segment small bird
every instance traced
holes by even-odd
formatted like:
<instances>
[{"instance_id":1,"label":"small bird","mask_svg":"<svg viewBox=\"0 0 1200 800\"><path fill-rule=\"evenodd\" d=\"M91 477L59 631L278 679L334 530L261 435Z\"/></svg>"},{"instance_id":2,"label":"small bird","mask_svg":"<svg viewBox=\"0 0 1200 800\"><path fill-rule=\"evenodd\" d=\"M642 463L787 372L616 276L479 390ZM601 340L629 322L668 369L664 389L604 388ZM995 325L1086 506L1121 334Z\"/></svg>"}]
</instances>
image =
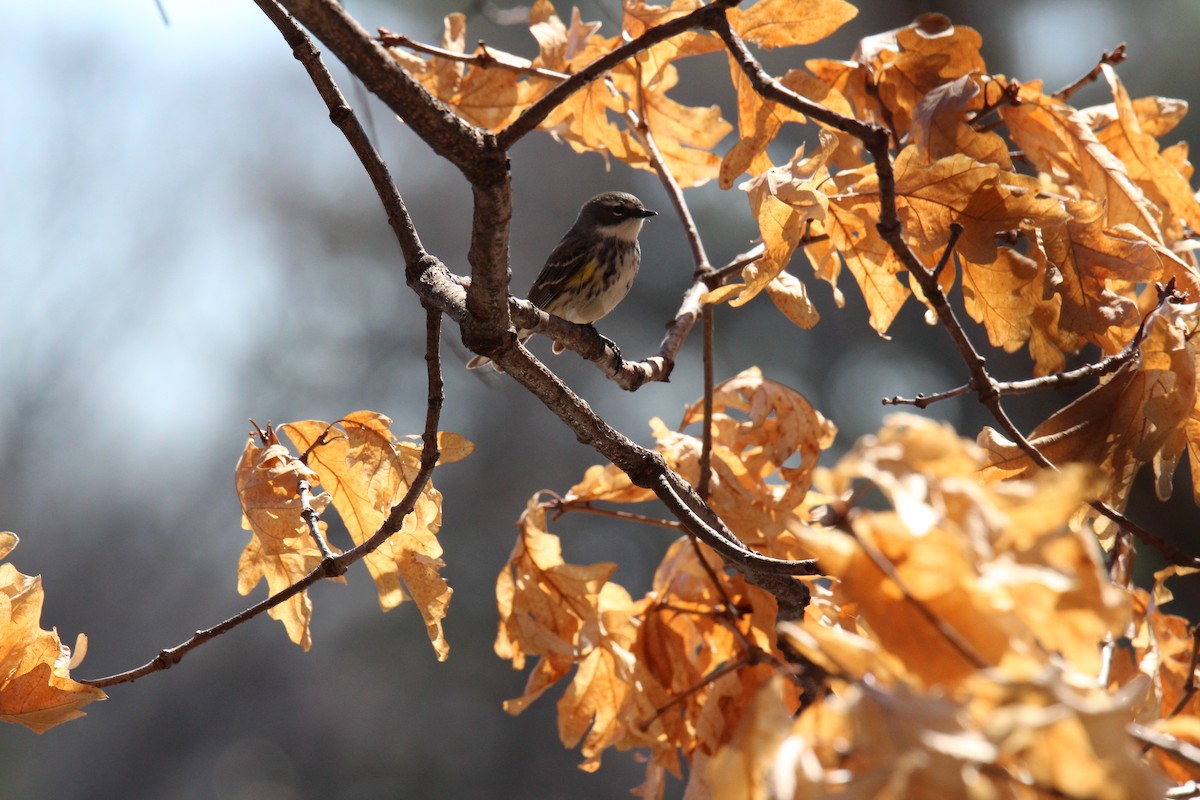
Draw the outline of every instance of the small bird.
<instances>
[{"instance_id":1,"label":"small bird","mask_svg":"<svg viewBox=\"0 0 1200 800\"><path fill-rule=\"evenodd\" d=\"M645 219L658 213L646 208L636 196L622 192L606 192L592 198L583 205L573 225L554 248L528 294L528 300L542 310L574 323L590 325L610 313L628 294L640 266L640 249L638 237ZM474 369L492 362L487 357L477 356L468 361L467 368ZM531 332L522 329L517 335L522 343L532 336ZM561 353L564 348L556 342L553 346L554 354Z\"/></svg>"}]
</instances>

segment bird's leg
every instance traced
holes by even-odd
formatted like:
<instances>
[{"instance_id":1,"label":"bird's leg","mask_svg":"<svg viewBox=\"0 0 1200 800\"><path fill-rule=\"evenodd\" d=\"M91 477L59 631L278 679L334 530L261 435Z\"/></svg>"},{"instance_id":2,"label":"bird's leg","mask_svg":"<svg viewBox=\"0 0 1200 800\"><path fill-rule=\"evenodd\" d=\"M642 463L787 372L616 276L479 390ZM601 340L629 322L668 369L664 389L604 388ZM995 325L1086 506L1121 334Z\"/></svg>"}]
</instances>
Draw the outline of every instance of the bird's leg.
<instances>
[{"instance_id":1,"label":"bird's leg","mask_svg":"<svg viewBox=\"0 0 1200 800\"><path fill-rule=\"evenodd\" d=\"M616 356L619 363L623 363L623 358L621 354L621 350L615 342L602 334L591 324L586 325L597 338L605 345L612 350Z\"/></svg>"}]
</instances>

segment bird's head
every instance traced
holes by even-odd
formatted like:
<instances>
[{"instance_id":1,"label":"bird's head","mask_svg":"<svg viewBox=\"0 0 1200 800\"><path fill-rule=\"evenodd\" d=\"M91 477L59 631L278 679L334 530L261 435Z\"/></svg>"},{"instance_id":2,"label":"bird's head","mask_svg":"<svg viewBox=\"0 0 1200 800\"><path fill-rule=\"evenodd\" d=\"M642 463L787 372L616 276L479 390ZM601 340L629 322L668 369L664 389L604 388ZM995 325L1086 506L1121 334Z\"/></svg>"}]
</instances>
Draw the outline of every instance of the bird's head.
<instances>
[{"instance_id":1,"label":"bird's head","mask_svg":"<svg viewBox=\"0 0 1200 800\"><path fill-rule=\"evenodd\" d=\"M637 197L623 192L606 192L590 199L583 207L576 222L576 227L583 225L596 228L602 235L613 236L629 241L636 240L644 220L658 213L647 209Z\"/></svg>"}]
</instances>

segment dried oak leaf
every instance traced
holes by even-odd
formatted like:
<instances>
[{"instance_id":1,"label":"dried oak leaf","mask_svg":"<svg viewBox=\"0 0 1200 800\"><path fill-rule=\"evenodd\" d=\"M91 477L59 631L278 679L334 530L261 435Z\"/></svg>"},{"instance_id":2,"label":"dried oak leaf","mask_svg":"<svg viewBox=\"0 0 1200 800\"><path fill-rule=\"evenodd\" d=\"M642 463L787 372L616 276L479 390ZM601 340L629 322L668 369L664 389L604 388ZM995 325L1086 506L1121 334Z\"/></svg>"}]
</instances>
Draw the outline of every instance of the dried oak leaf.
<instances>
[{"instance_id":1,"label":"dried oak leaf","mask_svg":"<svg viewBox=\"0 0 1200 800\"><path fill-rule=\"evenodd\" d=\"M952 155L927 164L914 146L900 152L894 167L896 201L906 239L917 257L930 267L937 261L946 243L950 225L955 222L964 228L955 248L960 258L972 264L991 264L997 257L996 234L1026 227L1057 229L1068 220L1061 201L1041 197L1035 180L961 155ZM858 282L871 313L871 325L884 334L910 292L897 278L903 266L875 228L881 206L878 177L871 167L836 174L837 192L829 197L829 219L826 226L835 249L840 251ZM945 269L939 279L945 287L953 281L954 269Z\"/></svg>"},{"instance_id":2,"label":"dried oak leaf","mask_svg":"<svg viewBox=\"0 0 1200 800\"><path fill-rule=\"evenodd\" d=\"M80 709L93 701L106 699L107 695L101 690L72 680L69 675L72 659L71 649L62 643L56 630L41 630L40 621L44 596L40 576L23 575L10 564L0 564L0 721L21 724L39 734L59 724L85 715ZM0 559L7 557L18 544L18 538L12 532L0 532Z\"/></svg>"},{"instance_id":3,"label":"dried oak leaf","mask_svg":"<svg viewBox=\"0 0 1200 800\"><path fill-rule=\"evenodd\" d=\"M1123 508L1136 473L1144 464L1153 463L1160 496L1167 496L1173 470L1187 440L1189 422L1195 414L1196 384L1195 304L1166 304L1147 321L1147 331L1138 357L1126 362L1104 382L1046 419L1030 435L1028 440L1056 465L1080 462L1100 467L1106 482L1097 497L1118 509ZM1019 447L988 426L981 432L978 440L989 456L983 476L991 480L1031 475L1039 470Z\"/></svg>"},{"instance_id":4,"label":"dried oak leaf","mask_svg":"<svg viewBox=\"0 0 1200 800\"><path fill-rule=\"evenodd\" d=\"M730 23L735 32L745 39L768 49L790 46L810 44L826 38L857 15L858 9L842 0L811 0L799 4L791 0L760 0L747 8L735 7L728 12Z\"/></svg>"},{"instance_id":5,"label":"dried oak leaf","mask_svg":"<svg viewBox=\"0 0 1200 800\"><path fill-rule=\"evenodd\" d=\"M999 112L1009 130L1011 138L1022 150L1026 159L1040 171L1044 180L1064 197L1096 201L1104 204L1103 227L1110 228L1124 223L1134 226L1152 240L1160 240L1159 221L1161 214L1130 177L1126 165L1098 140L1081 112L1041 92L1038 83L1026 83L1021 85L1018 103L1000 107Z\"/></svg>"},{"instance_id":6,"label":"dried oak leaf","mask_svg":"<svg viewBox=\"0 0 1200 800\"><path fill-rule=\"evenodd\" d=\"M374 412L359 410L338 421L335 428L329 423L310 420L280 426L301 452L310 451L308 461L357 546L379 530L394 505L404 497L420 467L422 447L417 441L398 440L390 430L391 419ZM442 548L436 537L441 525L441 495L429 481L421 492L411 513L406 516L400 530L363 559L378 589L380 608L386 612L412 597L423 617L431 643L440 661L447 657L449 648L442 626L452 591L440 574ZM442 464L462 459L474 449L471 443L453 433L439 432L438 443Z\"/></svg>"},{"instance_id":7,"label":"dried oak leaf","mask_svg":"<svg viewBox=\"0 0 1200 800\"><path fill-rule=\"evenodd\" d=\"M837 427L812 407L802 395L775 381L764 378L758 368L750 368L714 388L712 471L709 504L737 536L766 554L782 558L804 558L789 532L791 525L804 518L813 501L808 492L820 451L832 445ZM673 468L690 481L698 481L701 441L697 436L670 430L657 418L650 423L660 450ZM702 404L696 403L685 412L681 429L702 420Z\"/></svg>"},{"instance_id":8,"label":"dried oak leaf","mask_svg":"<svg viewBox=\"0 0 1200 800\"><path fill-rule=\"evenodd\" d=\"M811 327L817 320L817 313L800 282L783 271L809 231L812 222L824 220L828 210L828 199L823 187L831 177L826 162L838 146L838 140L832 133L821 131L819 148L811 157L805 157L802 146L788 165L770 168L739 186L747 195L764 243L764 256L742 269L742 283L731 283L705 294L704 302L713 304L727 301L735 307L743 305L765 289L788 318L804 327ZM836 282L836 271L822 276Z\"/></svg>"},{"instance_id":9,"label":"dried oak leaf","mask_svg":"<svg viewBox=\"0 0 1200 800\"><path fill-rule=\"evenodd\" d=\"M958 437L949 426L908 415L892 415L878 434L864 439L820 480L827 494L842 496L864 480L884 494L892 510L858 512L847 521L852 535L806 525L793 531L826 572L837 580L833 588L835 602L854 605L859 630L848 628L843 621L813 616L796 625L805 631L819 625L836 630L811 634L814 643L855 634L866 635L888 653L887 672L915 686L954 685L988 666L1020 674L1037 667L1045 650L1060 653L1073 670L1092 675L1100 668L1097 641L1122 630L1126 617L1122 597L1105 579L1090 535L1067 523L1096 488L1095 476L1084 467L1058 473L1038 472L1025 482L987 485L978 479L984 453ZM846 641L850 654L862 649L863 643L853 636Z\"/></svg>"},{"instance_id":10,"label":"dried oak leaf","mask_svg":"<svg viewBox=\"0 0 1200 800\"><path fill-rule=\"evenodd\" d=\"M1186 109L1162 98L1148 98L1154 105L1141 104L1142 114L1138 112L1113 68L1105 63L1102 67L1102 73L1113 94L1112 117L1101 121L1106 123L1097 133L1098 140L1123 162L1130 178L1162 213L1163 234L1167 243L1179 242L1185 235L1184 225L1191 230L1200 230L1200 205L1189 183L1191 165L1184 160L1182 164L1174 163L1161 151L1155 135L1143 129L1167 131L1181 118ZM1162 112L1169 118L1162 125L1148 113L1152 107L1155 114L1159 114L1158 100L1163 100L1167 107Z\"/></svg>"},{"instance_id":11,"label":"dried oak leaf","mask_svg":"<svg viewBox=\"0 0 1200 800\"><path fill-rule=\"evenodd\" d=\"M722 159L719 178L720 188L729 189L736 178L747 171L758 176L773 166L765 151L787 122L804 123L807 118L799 112L766 99L756 91L743 70L731 57L729 61L732 82L737 94L739 139ZM781 85L801 96L830 110L848 117L854 114L848 102L838 91L805 70L792 69L778 81Z\"/></svg>"},{"instance_id":12,"label":"dried oak leaf","mask_svg":"<svg viewBox=\"0 0 1200 800\"><path fill-rule=\"evenodd\" d=\"M644 667L629 653L636 634L635 616L639 615L645 602L634 603L622 587L608 581L616 567L610 563L581 566L564 563L559 539L547 531L544 508L535 495L519 522L520 536L507 566L498 578L496 591L500 622L494 651L521 670L528 655L540 658L531 674L524 694L503 704L508 713L519 714L548 688L578 667L558 705L560 738L568 748L583 740L584 770L598 769L601 751L615 744L649 746L654 739L638 729L637 720L653 718L654 709L643 692L636 688L649 678L643 675Z\"/></svg>"},{"instance_id":13,"label":"dried oak leaf","mask_svg":"<svg viewBox=\"0 0 1200 800\"><path fill-rule=\"evenodd\" d=\"M966 112L980 109L983 105L981 85L995 87L998 82L994 80L985 80L977 74L968 74L933 88L921 98L914 109L911 130L911 139L919 154L929 163L950 155L961 154L979 162L993 164L1005 171L1012 171L1013 167L1005 139L992 131L979 131L967 123Z\"/></svg>"},{"instance_id":14,"label":"dried oak leaf","mask_svg":"<svg viewBox=\"0 0 1200 800\"><path fill-rule=\"evenodd\" d=\"M985 74L985 65L978 51L983 41L977 31L965 26L954 26L944 14L929 13L920 15L910 26L862 38L852 60L811 59L805 63L809 70L845 95L858 111L857 118L887 125L899 139L909 134L919 104L932 90L968 75Z\"/></svg>"},{"instance_id":15,"label":"dried oak leaf","mask_svg":"<svg viewBox=\"0 0 1200 800\"><path fill-rule=\"evenodd\" d=\"M266 580L269 594L276 594L305 576L319 564L322 557L301 517L301 503L297 490L299 479L317 483L317 474L292 455L278 440L273 429L262 446L250 437L235 469L235 482L243 514L242 528L251 531L251 539L241 555L238 566L238 592L246 596L261 580ZM306 590L271 608L267 614L283 623L290 639L305 650L311 649L310 620L313 609ZM323 512L331 498L322 492L312 498L311 507L318 515ZM322 521L317 524L323 534L328 525Z\"/></svg>"}]
</instances>

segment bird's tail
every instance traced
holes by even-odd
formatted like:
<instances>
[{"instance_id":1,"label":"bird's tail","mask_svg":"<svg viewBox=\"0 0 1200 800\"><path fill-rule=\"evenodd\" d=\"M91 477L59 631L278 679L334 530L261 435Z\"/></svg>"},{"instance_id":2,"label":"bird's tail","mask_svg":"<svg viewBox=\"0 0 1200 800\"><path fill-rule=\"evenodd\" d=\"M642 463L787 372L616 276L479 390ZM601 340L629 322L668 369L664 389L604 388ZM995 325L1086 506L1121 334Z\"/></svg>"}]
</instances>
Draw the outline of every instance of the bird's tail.
<instances>
[{"instance_id":1,"label":"bird's tail","mask_svg":"<svg viewBox=\"0 0 1200 800\"><path fill-rule=\"evenodd\" d=\"M480 355L476 355L467 362L466 367L472 370L480 368L489 365L498 372L503 372L503 370L489 358ZM519 343L523 344L531 338L533 333L518 332Z\"/></svg>"}]
</instances>

